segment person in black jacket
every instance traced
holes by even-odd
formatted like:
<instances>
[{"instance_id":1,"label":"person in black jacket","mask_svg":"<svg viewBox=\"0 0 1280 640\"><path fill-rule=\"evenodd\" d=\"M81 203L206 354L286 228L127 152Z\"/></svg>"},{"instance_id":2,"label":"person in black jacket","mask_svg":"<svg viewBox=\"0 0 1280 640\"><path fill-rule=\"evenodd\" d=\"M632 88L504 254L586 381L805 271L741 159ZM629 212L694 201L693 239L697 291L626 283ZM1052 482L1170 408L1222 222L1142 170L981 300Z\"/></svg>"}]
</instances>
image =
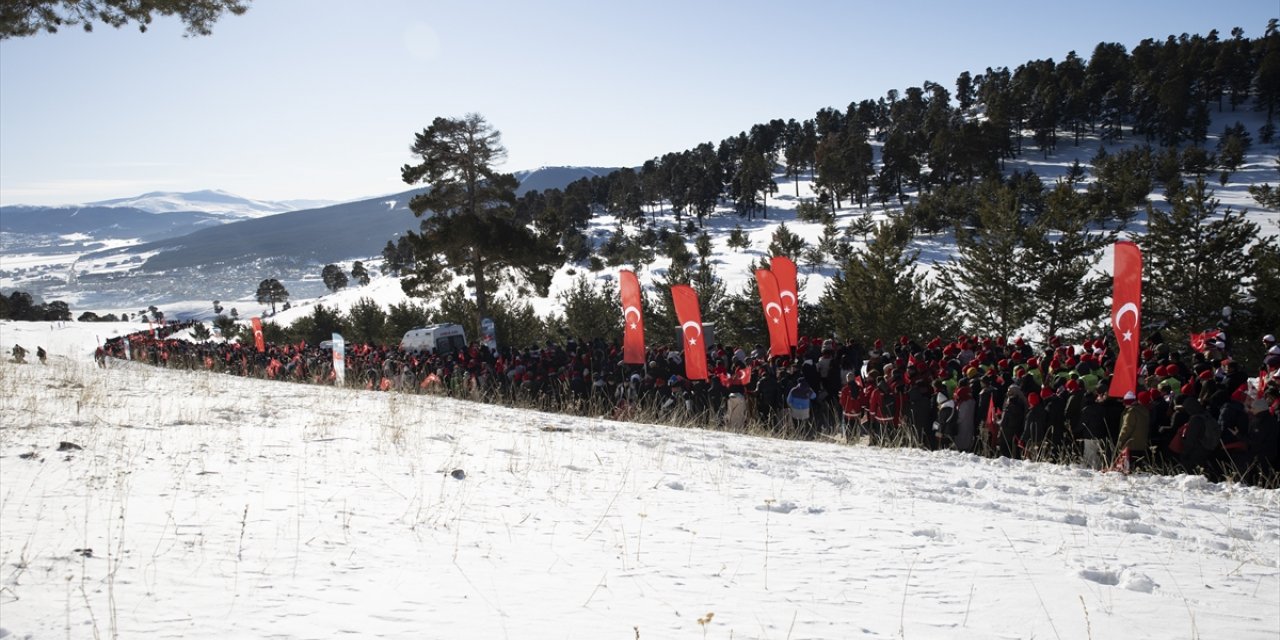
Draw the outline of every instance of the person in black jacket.
<instances>
[{"instance_id":1,"label":"person in black jacket","mask_svg":"<svg viewBox=\"0 0 1280 640\"><path fill-rule=\"evenodd\" d=\"M1189 474L1197 473L1201 468L1207 466L1215 452L1204 445L1208 421L1213 419L1207 413L1197 398L1189 397L1183 401L1183 409L1188 417L1187 427L1182 440L1182 450L1179 460L1185 472ZM1213 480L1214 471L1210 468L1205 468L1206 473Z\"/></svg>"},{"instance_id":2,"label":"person in black jacket","mask_svg":"<svg viewBox=\"0 0 1280 640\"><path fill-rule=\"evenodd\" d=\"M1245 481L1261 486L1274 486L1280 479L1277 475L1280 471L1280 426L1266 399L1255 399L1249 406L1250 415L1246 439L1248 446L1249 458Z\"/></svg>"},{"instance_id":3,"label":"person in black jacket","mask_svg":"<svg viewBox=\"0 0 1280 640\"><path fill-rule=\"evenodd\" d=\"M1043 460L1047 452L1046 443L1048 431L1048 413L1043 394L1037 392L1027 395L1028 408L1021 437L1025 447L1025 454L1028 459L1035 460Z\"/></svg>"},{"instance_id":4,"label":"person in black jacket","mask_svg":"<svg viewBox=\"0 0 1280 640\"><path fill-rule=\"evenodd\" d=\"M922 378L915 381L907 393L907 404L903 416L904 426L915 443L933 451L938 447L933 431L933 425L936 415L936 404L934 400L935 395L931 390L927 382Z\"/></svg>"},{"instance_id":5,"label":"person in black jacket","mask_svg":"<svg viewBox=\"0 0 1280 640\"><path fill-rule=\"evenodd\" d=\"M1103 404L1106 398L1105 392L1099 392L1091 398L1085 396L1085 402L1081 410L1079 426L1073 434L1076 439L1082 443L1082 452L1084 463L1087 467L1097 470L1104 469L1107 464L1103 443L1107 441L1106 413Z\"/></svg>"},{"instance_id":6,"label":"person in black jacket","mask_svg":"<svg viewBox=\"0 0 1280 640\"><path fill-rule=\"evenodd\" d=\"M1021 387L1017 383L1009 386L999 424L999 439L997 443L998 455L1012 459L1017 459L1021 456L1016 442L1025 427L1028 403Z\"/></svg>"},{"instance_id":7,"label":"person in black jacket","mask_svg":"<svg viewBox=\"0 0 1280 640\"><path fill-rule=\"evenodd\" d=\"M1066 424L1066 399L1060 390L1056 390L1045 384L1040 393L1046 414L1046 435L1045 442L1047 449L1047 455L1054 459L1058 459L1062 455L1062 451L1067 441L1068 435Z\"/></svg>"}]
</instances>

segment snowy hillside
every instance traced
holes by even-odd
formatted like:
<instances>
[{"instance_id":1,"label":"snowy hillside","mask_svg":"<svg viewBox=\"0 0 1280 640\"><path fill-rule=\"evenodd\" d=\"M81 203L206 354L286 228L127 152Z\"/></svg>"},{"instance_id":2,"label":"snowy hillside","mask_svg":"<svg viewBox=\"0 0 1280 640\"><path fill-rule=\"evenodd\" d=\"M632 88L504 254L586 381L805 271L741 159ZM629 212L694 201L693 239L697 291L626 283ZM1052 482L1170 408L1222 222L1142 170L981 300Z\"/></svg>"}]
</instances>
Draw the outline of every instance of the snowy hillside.
<instances>
[{"instance_id":1,"label":"snowy hillside","mask_svg":"<svg viewBox=\"0 0 1280 640\"><path fill-rule=\"evenodd\" d=\"M101 332L128 331L137 326L2 323L0 347L45 345L53 355L49 365L0 363L0 520L0 637L118 637L655 638L1273 638L1280 625L1280 491L1207 483L1202 477L1129 477L1075 468L923 451L762 439L742 435L527 412L430 397L346 390L160 369L118 362L98 370L89 355Z\"/></svg>"},{"instance_id":2,"label":"snowy hillside","mask_svg":"<svg viewBox=\"0 0 1280 640\"><path fill-rule=\"evenodd\" d=\"M817 243L824 231L821 223L796 220L796 206L815 197L814 186L808 175L792 181L778 172L774 178L779 190L767 200L767 217L747 220L736 215L728 205L721 206L704 224L713 246L711 265L732 293L753 282L751 262L769 256L768 248L780 223L812 245ZM1219 214L1228 209L1247 212L1247 218L1259 224L1263 236L1280 234L1280 211L1263 209L1252 199L1247 187L1262 183L1280 184L1280 173L1276 173L1277 145L1255 144L1244 163L1225 185L1212 183L1213 194L1220 202ZM1009 162L1006 171L1033 171L1050 187L1076 160L1087 167L1103 143L1087 136L1078 147L1065 143L1047 157L1031 147L1019 158ZM365 288L354 287L314 299L304 295L292 299L294 310L280 314L275 320L285 325L310 312L310 305L317 302L344 310L362 297L370 297L385 306L408 300L395 282L384 278ZM597 280L616 279L617 267L594 272L577 263L562 266L554 277L549 297L528 299L540 315L559 310L558 292L568 289L581 274ZM916 236L912 246L920 251L920 265L926 273L954 256L955 246L953 236L948 233ZM829 258L821 264L800 263L801 297L815 304L837 267ZM902 209L895 202L886 207L876 203L863 208L847 205L836 213L836 225L843 230L850 222L863 216L879 222ZM599 213L592 219L587 234L598 248L619 228L616 217ZM1260 113L1241 111L1234 113L1214 113L1213 132L1238 119L1254 130L1265 121ZM654 277L664 274L671 261L662 256L638 271L642 287L651 288ZM164 307L180 314L172 317L199 317L208 304L202 301L175 301ZM750 247L741 250L728 247L730 231L741 225L750 240ZM649 215L659 227L674 228L677 222L668 207ZM261 313L265 308L246 296L236 301L242 316ZM1146 213L1139 213L1123 235L1133 237L1145 234ZM1104 145L1111 153L1143 143L1133 138ZM1150 201L1157 209L1168 208L1158 188L1151 193ZM1109 272L1111 263L1109 251L1097 267ZM372 256L364 263L375 271L379 261ZM1078 187L1083 190L1096 178L1090 174ZM855 248L863 245L861 235L849 239ZM1216 145L1218 133L1211 134L1206 146ZM878 159L882 144L871 143ZM342 261L338 263L349 271L352 261ZM685 240L693 252L692 235Z\"/></svg>"}]
</instances>

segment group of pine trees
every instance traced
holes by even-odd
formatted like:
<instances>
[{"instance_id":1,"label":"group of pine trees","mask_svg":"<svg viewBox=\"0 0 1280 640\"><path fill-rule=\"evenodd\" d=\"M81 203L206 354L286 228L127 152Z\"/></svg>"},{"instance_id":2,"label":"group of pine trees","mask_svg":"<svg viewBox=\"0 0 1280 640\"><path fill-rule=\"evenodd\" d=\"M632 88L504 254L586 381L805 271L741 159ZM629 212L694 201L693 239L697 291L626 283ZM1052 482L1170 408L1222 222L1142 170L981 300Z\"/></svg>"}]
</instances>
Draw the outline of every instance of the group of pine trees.
<instances>
[{"instance_id":1,"label":"group of pine trees","mask_svg":"<svg viewBox=\"0 0 1280 640\"><path fill-rule=\"evenodd\" d=\"M1280 102L1280 30L1272 19L1261 38L1246 39L1243 31L1145 40L1131 51L1116 43L1100 43L1087 61L1072 52L1060 61L1044 60L957 77L953 93L934 81L837 109L823 109L805 121L773 119L732 137L555 189L515 196L513 180L491 169L505 154L496 131L477 114L456 120L439 118L416 138L413 150L423 162L401 168L404 181L433 187L410 205L423 218L421 231L386 243L383 270L405 277L405 290L415 295L438 295L458 276L476 293L476 314L492 315L494 281L514 272L526 276L513 282L544 294L548 272L568 262L594 271L621 266L642 269L662 255L672 263L653 288L687 281L699 290L708 322L719 320L718 335L754 343L758 302L751 287L729 293L713 270L706 220L728 207L746 223L768 215L778 172L796 184L803 175L811 179L818 199L798 205L797 218L824 224L821 237L811 244L778 225L768 250L813 267L836 267L809 329L871 339L899 333L943 335L959 331L1007 334L1034 322L1048 333L1103 332L1110 282L1094 271L1105 250L1145 207L1149 234L1139 242L1148 254L1148 318L1183 331L1201 330L1221 321L1223 307L1247 308L1249 331L1280 320L1266 300L1280 299L1276 286L1277 246L1240 212L1219 210L1211 184L1226 184L1254 143L1274 144L1276 107ZM1033 150L1047 157L1061 146L1086 144L1098 145L1089 165L1076 164L1050 184L1030 170L1004 174L1005 162ZM932 256L937 277L926 277L912 244L922 234L954 234L956 255ZM1265 112L1265 123L1254 132L1237 122L1211 133L1211 112ZM834 213L847 205L866 209L877 203L890 215L881 225L857 214L841 228ZM522 323L526 335L549 337L568 328L555 320ZM592 218L604 214L617 221L612 234L598 240L586 236ZM584 305L604 294L582 280L563 302ZM669 303L657 295L648 312L662 318L655 326L673 325ZM741 223L728 235L731 249L750 246ZM1159 190L1172 210L1150 206L1151 193ZM1266 207L1274 194L1263 186L1251 191ZM1177 285L1188 273L1199 280L1193 287Z\"/></svg>"},{"instance_id":2,"label":"group of pine trees","mask_svg":"<svg viewBox=\"0 0 1280 640\"><path fill-rule=\"evenodd\" d=\"M1147 314L1187 332L1221 321L1223 307L1247 308L1244 318L1258 329L1276 321L1278 251L1239 211L1218 211L1211 183L1226 184L1254 143L1273 144L1280 93L1280 32L1272 19L1261 38L1246 39L1243 31L1145 40L1131 51L1116 43L1100 43L1087 60L1075 55L958 75L953 92L935 81L852 103L844 110L825 108L807 120L771 120L715 144L708 142L602 176L516 198L514 178L492 170L506 156L498 134L480 115L437 119L415 139L412 150L421 162L400 169L405 182L432 186L409 205L423 219L419 229L385 245L383 273L400 276L409 293L439 298L435 312L407 306L384 312L366 299L344 315L320 306L291 329L270 329L312 342L339 330L355 340L394 341L407 329L432 321L462 322L476 331L479 317L495 317L502 342L613 336L618 330L611 286L582 279L560 296L564 313L541 319L519 295L547 292L551 272L567 262L597 271L619 265L642 269L662 255L672 262L653 289L687 281L699 289L706 318L726 342L764 342L754 287L729 292L714 271L706 219L727 207L747 222L768 216L779 173L797 186L802 175L811 178L818 200L798 204L797 218L823 224L823 235L812 245L779 224L767 252L789 256L802 265L836 267L819 305L807 311L808 329L870 339L894 334L1007 333L1034 321L1048 332L1100 331L1109 283L1092 270L1104 251L1141 209L1147 209L1148 232L1140 243L1148 257ZM1004 175L1005 163L1033 149L1046 157L1064 144L1082 144L1101 140L1089 166L1076 165L1051 185L1029 170ZM926 233L955 235L956 256L938 262L937 278L926 277L911 241ZM1237 122L1211 133L1209 115L1245 108L1266 113L1265 124L1252 132ZM866 209L876 203L894 212L880 225L858 215L839 228L834 213L847 205ZM325 265L321 278L332 292L369 278L358 262L350 277L337 265ZM647 311L657 328L675 324L668 300L654 294ZM289 294L276 279L259 285L258 302L287 305ZM601 241L586 236L591 219L603 213L618 221L613 233ZM1250 190L1263 206L1276 206L1275 190L1264 184ZM741 224L728 235L731 249L750 246ZM1170 203L1168 212L1148 203L1156 189ZM475 295L448 288L459 277ZM509 297L496 295L503 283L515 285ZM675 224L659 223L658 213L670 211Z\"/></svg>"},{"instance_id":3,"label":"group of pine trees","mask_svg":"<svg viewBox=\"0 0 1280 640\"><path fill-rule=\"evenodd\" d=\"M60 301L41 302L37 303L29 292L19 290L15 290L8 296L0 295L0 319L23 321L63 321L71 319L71 312L66 302Z\"/></svg>"}]
</instances>

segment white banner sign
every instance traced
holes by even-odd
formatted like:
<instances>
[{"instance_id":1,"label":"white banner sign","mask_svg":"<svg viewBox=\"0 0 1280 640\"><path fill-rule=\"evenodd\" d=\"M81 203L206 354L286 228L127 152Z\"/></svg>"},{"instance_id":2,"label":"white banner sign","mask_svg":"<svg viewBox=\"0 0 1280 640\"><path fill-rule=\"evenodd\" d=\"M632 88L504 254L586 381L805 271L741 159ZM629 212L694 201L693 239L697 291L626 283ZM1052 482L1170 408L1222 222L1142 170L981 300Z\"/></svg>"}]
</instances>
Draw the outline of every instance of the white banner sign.
<instances>
[{"instance_id":1,"label":"white banner sign","mask_svg":"<svg viewBox=\"0 0 1280 640\"><path fill-rule=\"evenodd\" d=\"M332 333L333 360L333 365L335 373L335 385L342 386L345 382L345 345L343 337L337 333Z\"/></svg>"}]
</instances>

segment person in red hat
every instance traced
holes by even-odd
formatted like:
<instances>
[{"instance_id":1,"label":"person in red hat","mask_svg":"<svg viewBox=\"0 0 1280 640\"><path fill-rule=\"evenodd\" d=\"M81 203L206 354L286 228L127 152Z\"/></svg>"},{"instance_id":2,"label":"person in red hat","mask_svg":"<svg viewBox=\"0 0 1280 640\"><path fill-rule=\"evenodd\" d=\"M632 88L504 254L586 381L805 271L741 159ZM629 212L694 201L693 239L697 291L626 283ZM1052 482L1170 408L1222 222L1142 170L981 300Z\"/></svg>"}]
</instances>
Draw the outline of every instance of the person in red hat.
<instances>
[{"instance_id":1,"label":"person in red hat","mask_svg":"<svg viewBox=\"0 0 1280 640\"><path fill-rule=\"evenodd\" d=\"M1030 392L1026 394L1027 406L1027 411L1021 436L1024 446L1025 459L1036 461L1041 460L1047 452L1046 445L1046 438L1048 430L1048 419L1046 407L1042 400L1041 394L1037 392Z\"/></svg>"}]
</instances>

